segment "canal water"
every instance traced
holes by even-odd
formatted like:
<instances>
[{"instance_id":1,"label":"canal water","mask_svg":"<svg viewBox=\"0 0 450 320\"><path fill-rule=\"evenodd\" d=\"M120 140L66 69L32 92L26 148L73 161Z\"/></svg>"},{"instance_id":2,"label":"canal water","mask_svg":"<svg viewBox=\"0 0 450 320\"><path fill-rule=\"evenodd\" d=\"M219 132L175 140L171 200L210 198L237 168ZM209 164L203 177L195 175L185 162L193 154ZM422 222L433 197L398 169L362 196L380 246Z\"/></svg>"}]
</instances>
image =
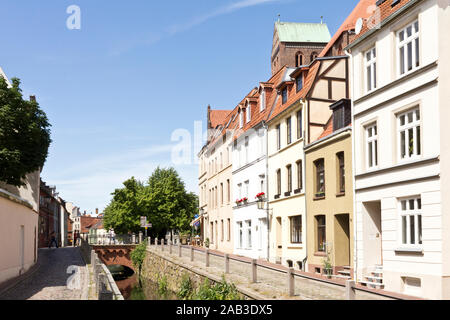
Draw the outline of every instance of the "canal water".
<instances>
[{"instance_id":1,"label":"canal water","mask_svg":"<svg viewBox=\"0 0 450 320\"><path fill-rule=\"evenodd\" d=\"M137 275L133 273L133 275L125 279L118 280L117 278L116 283L123 296L125 300L177 300L176 294L170 291L165 294L161 295L159 293L158 283L153 282L142 278L140 283L139 283Z\"/></svg>"}]
</instances>

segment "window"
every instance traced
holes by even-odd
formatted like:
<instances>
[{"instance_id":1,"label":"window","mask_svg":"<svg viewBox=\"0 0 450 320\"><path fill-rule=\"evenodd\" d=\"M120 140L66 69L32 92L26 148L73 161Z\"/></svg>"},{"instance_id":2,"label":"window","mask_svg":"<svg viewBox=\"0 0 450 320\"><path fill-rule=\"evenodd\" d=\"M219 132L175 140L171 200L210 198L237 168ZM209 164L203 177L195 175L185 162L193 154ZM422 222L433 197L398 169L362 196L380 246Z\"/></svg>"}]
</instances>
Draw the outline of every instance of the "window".
<instances>
[{"instance_id":1,"label":"window","mask_svg":"<svg viewBox=\"0 0 450 320\"><path fill-rule=\"evenodd\" d=\"M365 62L366 76L367 82L366 91L368 92L376 88L377 87L376 80L376 48L373 48L366 52L365 57Z\"/></svg>"},{"instance_id":2,"label":"window","mask_svg":"<svg viewBox=\"0 0 450 320\"><path fill-rule=\"evenodd\" d=\"M221 242L225 241L224 240L224 222L225 221L221 220Z\"/></svg>"},{"instance_id":3,"label":"window","mask_svg":"<svg viewBox=\"0 0 450 320\"><path fill-rule=\"evenodd\" d=\"M297 168L297 185L298 191L302 190L303 186L302 171L302 161L300 160L296 162Z\"/></svg>"},{"instance_id":4,"label":"window","mask_svg":"<svg viewBox=\"0 0 450 320\"><path fill-rule=\"evenodd\" d=\"M402 75L410 71L419 67L420 62L419 33L419 24L417 20L397 33L397 44L399 59L399 74Z\"/></svg>"},{"instance_id":5,"label":"window","mask_svg":"<svg viewBox=\"0 0 450 320\"><path fill-rule=\"evenodd\" d=\"M302 243L302 223L301 216L295 216L290 218L291 234L291 243Z\"/></svg>"},{"instance_id":6,"label":"window","mask_svg":"<svg viewBox=\"0 0 450 320\"><path fill-rule=\"evenodd\" d=\"M280 125L279 123L276 127L277 139L277 150L280 150L281 146L281 130Z\"/></svg>"},{"instance_id":7,"label":"window","mask_svg":"<svg viewBox=\"0 0 450 320\"><path fill-rule=\"evenodd\" d=\"M250 122L251 118L251 107L249 104L246 110L246 121L247 123Z\"/></svg>"},{"instance_id":8,"label":"window","mask_svg":"<svg viewBox=\"0 0 450 320\"><path fill-rule=\"evenodd\" d=\"M265 91L263 88L261 93L260 100L260 111L261 113L264 109L265 111Z\"/></svg>"},{"instance_id":9,"label":"window","mask_svg":"<svg viewBox=\"0 0 450 320\"><path fill-rule=\"evenodd\" d=\"M277 195L280 195L281 193L281 171L279 168L276 173L277 175Z\"/></svg>"},{"instance_id":10,"label":"window","mask_svg":"<svg viewBox=\"0 0 450 320\"><path fill-rule=\"evenodd\" d=\"M288 93L287 88L284 88L282 91L282 104L285 104L287 101L288 97Z\"/></svg>"},{"instance_id":11,"label":"window","mask_svg":"<svg viewBox=\"0 0 450 320\"><path fill-rule=\"evenodd\" d=\"M218 189L216 185L215 190L215 206L217 209L218 205Z\"/></svg>"},{"instance_id":12,"label":"window","mask_svg":"<svg viewBox=\"0 0 450 320\"><path fill-rule=\"evenodd\" d=\"M318 55L316 52L313 52L310 57L311 61L309 62L313 62L315 58L316 59Z\"/></svg>"},{"instance_id":13,"label":"window","mask_svg":"<svg viewBox=\"0 0 450 320\"><path fill-rule=\"evenodd\" d=\"M249 138L247 135L245 138L245 163L248 163L249 159Z\"/></svg>"},{"instance_id":14,"label":"window","mask_svg":"<svg viewBox=\"0 0 450 320\"><path fill-rule=\"evenodd\" d=\"M338 168L338 180L339 192L341 193L345 193L345 163L344 152L340 152L337 154Z\"/></svg>"},{"instance_id":15,"label":"window","mask_svg":"<svg viewBox=\"0 0 450 320\"><path fill-rule=\"evenodd\" d=\"M292 142L291 127L291 117L290 117L286 119L287 136L287 144L290 144Z\"/></svg>"},{"instance_id":16,"label":"window","mask_svg":"<svg viewBox=\"0 0 450 320\"><path fill-rule=\"evenodd\" d=\"M238 222L238 226L239 238L239 248L242 248L243 246L243 227L242 222Z\"/></svg>"},{"instance_id":17,"label":"window","mask_svg":"<svg viewBox=\"0 0 450 320\"><path fill-rule=\"evenodd\" d=\"M303 138L302 137L303 130L302 123L302 110L299 110L296 115L297 117L297 139Z\"/></svg>"},{"instance_id":18,"label":"window","mask_svg":"<svg viewBox=\"0 0 450 320\"><path fill-rule=\"evenodd\" d=\"M324 163L324 159L320 159L316 161L315 160L316 180L316 197L326 196L325 195L325 178Z\"/></svg>"},{"instance_id":19,"label":"window","mask_svg":"<svg viewBox=\"0 0 450 320\"><path fill-rule=\"evenodd\" d=\"M251 248L252 246L252 233L251 224L251 220L249 220L246 222L247 228L247 248Z\"/></svg>"},{"instance_id":20,"label":"window","mask_svg":"<svg viewBox=\"0 0 450 320\"><path fill-rule=\"evenodd\" d=\"M244 197L249 198L249 181L247 181L249 180L245 181L245 193Z\"/></svg>"},{"instance_id":21,"label":"window","mask_svg":"<svg viewBox=\"0 0 450 320\"><path fill-rule=\"evenodd\" d=\"M292 167L293 166L289 165L287 167L287 192L290 193L292 192Z\"/></svg>"},{"instance_id":22,"label":"window","mask_svg":"<svg viewBox=\"0 0 450 320\"><path fill-rule=\"evenodd\" d=\"M227 183L227 202L230 203L230 181L228 178Z\"/></svg>"},{"instance_id":23,"label":"window","mask_svg":"<svg viewBox=\"0 0 450 320\"><path fill-rule=\"evenodd\" d=\"M401 114L397 116L398 122L398 135L400 151L399 153L400 159L404 159L413 158L421 155L421 138L420 111L418 107L414 109L409 111Z\"/></svg>"},{"instance_id":24,"label":"window","mask_svg":"<svg viewBox=\"0 0 450 320\"><path fill-rule=\"evenodd\" d=\"M210 239L211 237L210 242L213 243L214 243L214 223L212 222L210 222Z\"/></svg>"},{"instance_id":25,"label":"window","mask_svg":"<svg viewBox=\"0 0 450 320\"><path fill-rule=\"evenodd\" d=\"M223 187L223 183L220 184L221 200L221 205L225 204L224 203L224 194Z\"/></svg>"},{"instance_id":26,"label":"window","mask_svg":"<svg viewBox=\"0 0 450 320\"><path fill-rule=\"evenodd\" d=\"M320 252L325 252L326 248L326 222L325 215L319 215L314 218L316 218L317 232L317 251Z\"/></svg>"},{"instance_id":27,"label":"window","mask_svg":"<svg viewBox=\"0 0 450 320\"><path fill-rule=\"evenodd\" d=\"M296 77L296 88L297 86L296 91L299 92L303 87L303 78L301 74L297 79Z\"/></svg>"},{"instance_id":28,"label":"window","mask_svg":"<svg viewBox=\"0 0 450 320\"><path fill-rule=\"evenodd\" d=\"M238 198L241 199L242 199L242 184L240 184L242 183L238 184Z\"/></svg>"},{"instance_id":29,"label":"window","mask_svg":"<svg viewBox=\"0 0 450 320\"><path fill-rule=\"evenodd\" d=\"M296 55L295 59L296 61L296 67L302 66L303 64L303 54L300 52L299 51Z\"/></svg>"},{"instance_id":30,"label":"window","mask_svg":"<svg viewBox=\"0 0 450 320\"><path fill-rule=\"evenodd\" d=\"M366 133L367 155L367 167L370 169L378 166L378 156L377 152L378 152L377 148L378 148L377 142L378 138L377 133L377 126L378 125L374 124L369 126L366 129Z\"/></svg>"},{"instance_id":31,"label":"window","mask_svg":"<svg viewBox=\"0 0 450 320\"><path fill-rule=\"evenodd\" d=\"M338 130L347 126L351 123L351 109L350 100L344 99L341 100L335 103L330 107L333 111L333 131L334 131Z\"/></svg>"},{"instance_id":32,"label":"window","mask_svg":"<svg viewBox=\"0 0 450 320\"><path fill-rule=\"evenodd\" d=\"M243 113L242 108L239 114L239 127L242 128L243 128Z\"/></svg>"},{"instance_id":33,"label":"window","mask_svg":"<svg viewBox=\"0 0 450 320\"><path fill-rule=\"evenodd\" d=\"M417 198L403 199L400 201L401 211L400 210L401 228L401 243L404 245L422 245L422 206L420 197L415 197Z\"/></svg>"},{"instance_id":34,"label":"window","mask_svg":"<svg viewBox=\"0 0 450 320\"><path fill-rule=\"evenodd\" d=\"M230 241L231 239L231 221L229 217L227 220L227 241Z\"/></svg>"}]
</instances>

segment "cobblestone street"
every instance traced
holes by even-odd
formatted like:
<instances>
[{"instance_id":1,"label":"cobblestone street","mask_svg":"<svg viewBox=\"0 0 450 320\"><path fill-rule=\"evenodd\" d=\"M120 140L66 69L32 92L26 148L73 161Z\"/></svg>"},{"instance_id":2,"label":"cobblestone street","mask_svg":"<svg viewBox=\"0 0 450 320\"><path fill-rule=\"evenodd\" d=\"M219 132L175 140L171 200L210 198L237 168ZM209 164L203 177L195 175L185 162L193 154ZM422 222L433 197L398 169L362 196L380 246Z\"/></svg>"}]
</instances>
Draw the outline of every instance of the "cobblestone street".
<instances>
[{"instance_id":1,"label":"cobblestone street","mask_svg":"<svg viewBox=\"0 0 450 320\"><path fill-rule=\"evenodd\" d=\"M79 248L75 247L51 249L39 249L39 268L35 273L1 294L0 295L0 300L83 300L87 299L87 291L88 285L87 268L80 254ZM79 272L79 286L75 289L68 289L67 282L77 268ZM76 279L75 275L70 279Z\"/></svg>"}]
</instances>

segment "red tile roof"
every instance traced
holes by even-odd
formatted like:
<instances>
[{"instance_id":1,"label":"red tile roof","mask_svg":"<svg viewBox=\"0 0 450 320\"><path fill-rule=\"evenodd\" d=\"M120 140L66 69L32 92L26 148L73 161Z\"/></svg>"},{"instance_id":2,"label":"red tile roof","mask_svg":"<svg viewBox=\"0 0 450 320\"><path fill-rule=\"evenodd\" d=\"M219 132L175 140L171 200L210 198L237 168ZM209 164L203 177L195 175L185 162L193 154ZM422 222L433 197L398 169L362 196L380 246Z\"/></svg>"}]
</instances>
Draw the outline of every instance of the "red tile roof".
<instances>
[{"instance_id":1,"label":"red tile roof","mask_svg":"<svg viewBox=\"0 0 450 320\"><path fill-rule=\"evenodd\" d=\"M222 124L227 116L233 110L211 110L210 115L211 128L216 128L218 125Z\"/></svg>"},{"instance_id":2,"label":"red tile roof","mask_svg":"<svg viewBox=\"0 0 450 320\"><path fill-rule=\"evenodd\" d=\"M379 15L380 23L384 21L394 13L403 7L407 4L413 0L400 0L396 5L392 7L392 1L386 0L383 3L378 6ZM371 30L367 22L365 22L361 31L359 35L356 36L355 40L360 38L365 34ZM369 21L373 24L374 19L369 19ZM375 15L378 15L377 11Z\"/></svg>"},{"instance_id":3,"label":"red tile roof","mask_svg":"<svg viewBox=\"0 0 450 320\"><path fill-rule=\"evenodd\" d=\"M360 18L367 18L372 15L372 11L368 9L376 4L376 0L360 0L353 10L343 23L327 45L322 51L318 57L324 57L334 44L345 31L351 30L355 28L356 21Z\"/></svg>"}]
</instances>

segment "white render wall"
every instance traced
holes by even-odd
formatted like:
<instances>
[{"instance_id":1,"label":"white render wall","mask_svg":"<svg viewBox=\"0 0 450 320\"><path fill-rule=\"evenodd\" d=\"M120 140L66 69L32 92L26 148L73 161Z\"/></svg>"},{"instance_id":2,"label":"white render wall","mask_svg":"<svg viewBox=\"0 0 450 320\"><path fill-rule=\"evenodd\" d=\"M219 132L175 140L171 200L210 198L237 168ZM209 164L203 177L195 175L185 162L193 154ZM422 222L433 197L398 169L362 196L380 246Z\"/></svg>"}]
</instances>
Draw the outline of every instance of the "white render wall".
<instances>
[{"instance_id":1,"label":"white render wall","mask_svg":"<svg viewBox=\"0 0 450 320\"><path fill-rule=\"evenodd\" d=\"M364 209L364 204L375 201L381 204L381 232L383 276L385 290L435 299L442 298L442 216L439 160L441 135L438 92L438 66L432 64L438 61L438 41L438 8L435 0L424 2L370 38L353 50L354 135L356 206L356 254L357 280L363 280L373 266L366 262L374 253L364 249L372 239L364 224L367 214ZM420 67L415 70L426 69L407 79L392 85L392 82L401 78L397 73L397 64L396 31L419 18L420 54ZM401 246L400 197L420 196L422 203L422 245L417 246L423 253L410 253L403 251L397 251ZM421 154L417 160L399 161L399 152L396 114L417 105L420 107L421 121ZM377 92L371 96L358 101L364 95L363 53L375 45L377 53ZM365 126L377 122L378 140L378 167L370 173L366 166ZM420 278L422 287L411 289L405 285L404 277ZM379 89L389 84L391 88Z\"/></svg>"},{"instance_id":2,"label":"white render wall","mask_svg":"<svg viewBox=\"0 0 450 320\"><path fill-rule=\"evenodd\" d=\"M264 222L267 216L267 210L258 210L255 197L261 191L267 193L266 188L266 129L260 127L256 130L252 129L247 130L238 140L236 147L233 146L232 158L233 176L232 174L233 214L234 236L234 253L253 258L267 258L267 223ZM247 245L246 221L251 220L252 236L252 244L250 249ZM244 247L239 247L239 234L238 223L243 221L244 236L243 243ZM248 203L237 207L235 200L248 197ZM245 143L245 137L248 136L248 149L246 152ZM238 184L242 184L241 194L239 194ZM248 181L248 194L245 187L245 181ZM263 181L263 185L261 188L261 181Z\"/></svg>"}]
</instances>

